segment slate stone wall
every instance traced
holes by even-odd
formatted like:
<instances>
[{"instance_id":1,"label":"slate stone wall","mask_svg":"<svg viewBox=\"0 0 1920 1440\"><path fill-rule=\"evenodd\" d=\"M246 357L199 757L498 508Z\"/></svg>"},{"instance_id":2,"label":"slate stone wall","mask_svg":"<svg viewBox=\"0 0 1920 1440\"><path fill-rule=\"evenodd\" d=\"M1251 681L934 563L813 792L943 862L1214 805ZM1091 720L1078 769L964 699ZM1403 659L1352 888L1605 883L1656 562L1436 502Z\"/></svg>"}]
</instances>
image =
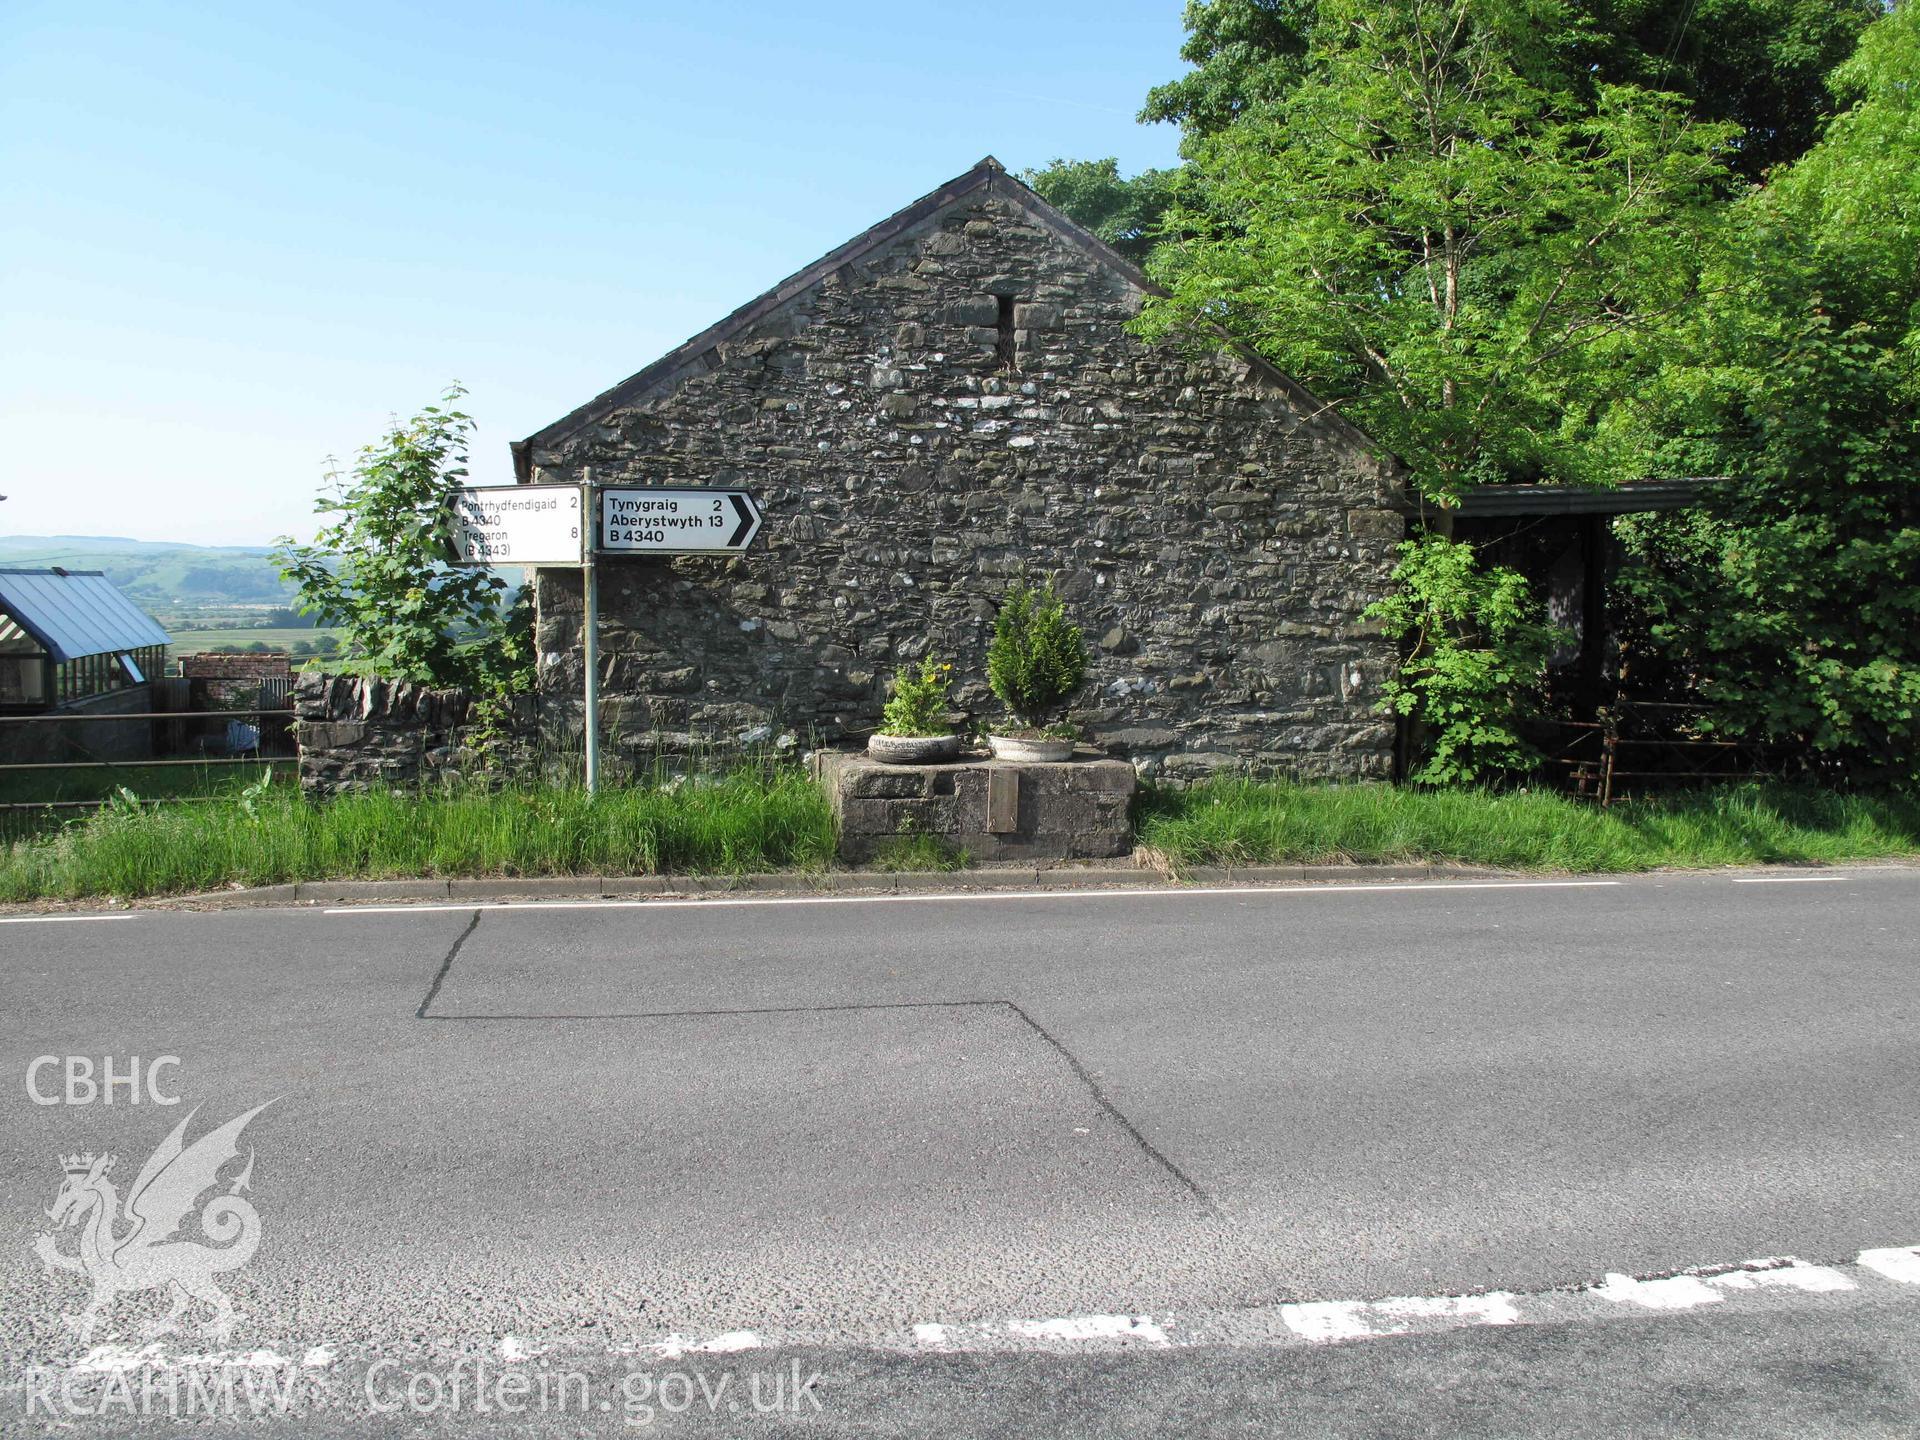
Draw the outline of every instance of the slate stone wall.
<instances>
[{"instance_id":1,"label":"slate stone wall","mask_svg":"<svg viewBox=\"0 0 1920 1440\"><path fill-rule=\"evenodd\" d=\"M304 791L319 794L407 785L453 771L460 732L468 721L472 701L464 692L395 681L303 673L295 679L292 695L298 744L300 785Z\"/></svg>"},{"instance_id":2,"label":"slate stone wall","mask_svg":"<svg viewBox=\"0 0 1920 1440\"><path fill-rule=\"evenodd\" d=\"M1070 711L1093 745L1176 778L1241 767L1335 777L1388 773L1393 729L1376 711L1393 653L1359 618L1384 587L1403 525L1396 473L1294 388L1226 351L1196 356L1139 342L1123 329L1143 297L1123 276L1001 194L971 193L691 362L683 378L530 453L534 481L748 486L767 510L761 543L742 559L610 560L601 567L605 734L614 753L767 742L798 748L861 737L877 724L891 673L929 647L956 664L960 707L982 721L998 714L983 674L995 600L1016 575L1053 576L1096 651L1089 682ZM546 570L537 579L541 681L548 713L579 734L581 596L576 573Z\"/></svg>"}]
</instances>

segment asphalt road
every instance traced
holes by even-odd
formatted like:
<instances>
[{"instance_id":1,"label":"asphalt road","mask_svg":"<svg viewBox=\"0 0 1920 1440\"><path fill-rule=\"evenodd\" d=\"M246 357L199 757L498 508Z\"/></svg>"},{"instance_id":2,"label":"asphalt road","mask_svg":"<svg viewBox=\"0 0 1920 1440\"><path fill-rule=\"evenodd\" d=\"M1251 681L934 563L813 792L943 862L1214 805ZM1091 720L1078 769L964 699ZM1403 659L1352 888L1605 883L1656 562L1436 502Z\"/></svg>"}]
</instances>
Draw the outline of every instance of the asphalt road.
<instances>
[{"instance_id":1,"label":"asphalt road","mask_svg":"<svg viewBox=\"0 0 1920 1440\"><path fill-rule=\"evenodd\" d=\"M1920 1434L1920 1272L1854 1257L1920 1242L1920 870L1865 868L1513 885L1429 883L1245 891L212 912L0 924L0 1308L0 1433L57 1419L79 1434L163 1430L169 1386L251 1365L298 1381L282 1434L667 1432L987 1435ZM226 1193L250 1151L259 1252L220 1279L240 1317L226 1341L171 1334L139 1349L162 1292L125 1297L86 1342L61 1321L86 1301L90 1276L49 1272L32 1246L48 1234L70 1255L80 1235L49 1220L67 1154L112 1152L121 1204L145 1160L195 1105L188 1140L267 1101L212 1193ZM181 1105L34 1103L62 1098L66 1056L117 1069L178 1056L155 1078ZM1646 1288L1625 1280L1790 1255L1825 1269ZM529 1416L475 1408L502 1376L580 1380Z\"/></svg>"}]
</instances>

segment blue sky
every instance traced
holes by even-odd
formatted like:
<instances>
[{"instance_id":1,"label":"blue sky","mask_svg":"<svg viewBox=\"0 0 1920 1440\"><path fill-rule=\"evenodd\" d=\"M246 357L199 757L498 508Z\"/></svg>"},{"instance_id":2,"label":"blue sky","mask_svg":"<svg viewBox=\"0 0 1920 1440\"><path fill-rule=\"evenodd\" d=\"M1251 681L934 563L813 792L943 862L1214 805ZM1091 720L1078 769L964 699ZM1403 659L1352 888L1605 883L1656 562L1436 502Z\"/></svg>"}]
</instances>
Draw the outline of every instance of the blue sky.
<instances>
[{"instance_id":1,"label":"blue sky","mask_svg":"<svg viewBox=\"0 0 1920 1440\"><path fill-rule=\"evenodd\" d=\"M1145 90L1179 72L1179 0L1136 3L360 5L33 3L0 4L0 457L0 532L81 533L239 545L309 531L325 455L345 456L458 379L479 422L475 482L509 481L507 445L568 411L864 227L992 153L1015 170L1063 157L1117 156L1127 172L1174 158L1176 132L1133 122Z\"/></svg>"}]
</instances>

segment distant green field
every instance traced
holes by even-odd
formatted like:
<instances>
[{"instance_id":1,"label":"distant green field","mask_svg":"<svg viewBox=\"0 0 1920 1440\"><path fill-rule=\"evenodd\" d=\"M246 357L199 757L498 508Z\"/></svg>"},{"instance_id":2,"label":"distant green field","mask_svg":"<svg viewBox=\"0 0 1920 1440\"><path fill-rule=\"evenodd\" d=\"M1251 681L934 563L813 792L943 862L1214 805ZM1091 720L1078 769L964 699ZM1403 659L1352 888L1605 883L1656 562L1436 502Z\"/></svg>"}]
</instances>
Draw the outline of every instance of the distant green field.
<instances>
[{"instance_id":1,"label":"distant green field","mask_svg":"<svg viewBox=\"0 0 1920 1440\"><path fill-rule=\"evenodd\" d=\"M295 643L304 641L311 645L318 643L322 636L332 635L339 643L344 643L344 631L329 627L250 628L194 630L171 630L173 641L171 648L174 653L195 653L225 647L246 647L260 641L272 649L291 650Z\"/></svg>"}]
</instances>

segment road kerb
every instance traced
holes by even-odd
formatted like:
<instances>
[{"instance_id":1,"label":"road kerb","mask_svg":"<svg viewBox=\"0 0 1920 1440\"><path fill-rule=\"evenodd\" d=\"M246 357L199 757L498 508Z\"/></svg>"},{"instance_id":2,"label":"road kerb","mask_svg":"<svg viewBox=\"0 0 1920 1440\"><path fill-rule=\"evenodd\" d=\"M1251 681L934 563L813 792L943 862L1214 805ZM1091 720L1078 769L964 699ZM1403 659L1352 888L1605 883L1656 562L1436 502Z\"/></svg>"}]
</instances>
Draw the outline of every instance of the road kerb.
<instances>
[{"instance_id":1,"label":"road kerb","mask_svg":"<svg viewBox=\"0 0 1920 1440\"><path fill-rule=\"evenodd\" d=\"M1388 865L1191 867L1172 877L1159 870L1121 862L1043 866L1009 865L936 872L815 871L717 875L502 877L372 881L368 880L315 881L160 898L140 903L161 907L231 907L369 903L435 899L455 901L641 899L651 896L686 898L748 894L932 894L1004 890L1161 889L1315 883L1375 883L1431 880L1509 878L1518 872L1459 865Z\"/></svg>"}]
</instances>

